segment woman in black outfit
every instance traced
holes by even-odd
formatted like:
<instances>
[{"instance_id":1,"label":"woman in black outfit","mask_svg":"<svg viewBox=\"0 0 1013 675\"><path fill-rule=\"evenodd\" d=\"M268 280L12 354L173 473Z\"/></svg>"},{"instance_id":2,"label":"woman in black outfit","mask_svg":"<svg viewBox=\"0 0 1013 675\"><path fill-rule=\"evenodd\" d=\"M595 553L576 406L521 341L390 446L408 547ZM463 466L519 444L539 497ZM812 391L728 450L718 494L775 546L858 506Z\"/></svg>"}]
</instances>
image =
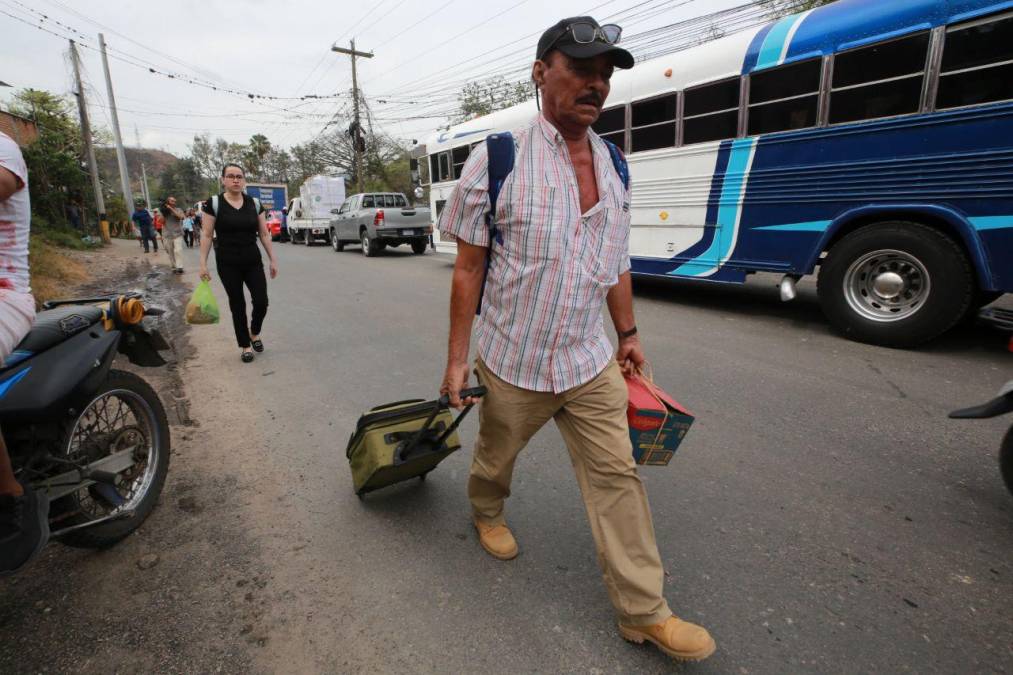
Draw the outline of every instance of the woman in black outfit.
<instances>
[{"instance_id":1,"label":"woman in black outfit","mask_svg":"<svg viewBox=\"0 0 1013 675\"><path fill-rule=\"evenodd\" d=\"M255 352L264 352L264 345L260 338L260 332L268 307L267 285L261 256L257 243L258 236L269 258L271 279L277 277L277 265L262 205L258 211L256 202L244 192L245 176L241 166L227 163L221 172L225 190L216 199L210 198L204 203L201 225L202 233L200 240L201 279L210 281L206 260L212 247L213 234L217 233L216 264L220 278L227 294L237 342L242 351L241 358L244 363L253 362ZM243 288L244 283L250 292L252 301L252 321L247 325L246 303Z\"/></svg>"}]
</instances>

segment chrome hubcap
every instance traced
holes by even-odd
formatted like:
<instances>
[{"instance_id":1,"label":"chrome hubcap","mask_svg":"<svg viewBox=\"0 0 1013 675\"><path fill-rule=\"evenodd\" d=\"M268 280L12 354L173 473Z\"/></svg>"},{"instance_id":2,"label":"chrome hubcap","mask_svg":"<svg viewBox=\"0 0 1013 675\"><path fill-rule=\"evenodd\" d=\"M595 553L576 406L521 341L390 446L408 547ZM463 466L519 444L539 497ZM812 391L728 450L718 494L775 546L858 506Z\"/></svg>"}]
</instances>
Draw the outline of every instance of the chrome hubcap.
<instances>
[{"instance_id":1,"label":"chrome hubcap","mask_svg":"<svg viewBox=\"0 0 1013 675\"><path fill-rule=\"evenodd\" d=\"M362 237L361 242L362 250L364 253L368 252L369 247L369 243L368 236L364 234Z\"/></svg>"},{"instance_id":2,"label":"chrome hubcap","mask_svg":"<svg viewBox=\"0 0 1013 675\"><path fill-rule=\"evenodd\" d=\"M844 295L851 309L864 318L878 322L891 322L907 319L922 308L930 293L931 281L925 265L914 256L906 252L897 250L878 250L866 254L855 261L848 269L844 278Z\"/></svg>"}]
</instances>

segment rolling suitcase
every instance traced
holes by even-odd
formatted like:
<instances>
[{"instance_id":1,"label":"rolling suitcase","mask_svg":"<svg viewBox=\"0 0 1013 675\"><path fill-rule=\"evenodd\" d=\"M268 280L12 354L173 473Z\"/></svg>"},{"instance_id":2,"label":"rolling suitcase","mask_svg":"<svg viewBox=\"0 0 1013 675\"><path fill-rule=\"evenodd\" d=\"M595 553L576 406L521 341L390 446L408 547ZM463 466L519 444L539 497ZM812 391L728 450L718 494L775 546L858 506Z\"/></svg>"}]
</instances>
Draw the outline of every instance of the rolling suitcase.
<instances>
[{"instance_id":1,"label":"rolling suitcase","mask_svg":"<svg viewBox=\"0 0 1013 675\"><path fill-rule=\"evenodd\" d=\"M361 500L365 493L416 477L422 479L446 457L461 447L456 429L472 406L468 406L454 419L449 409L449 399L445 396L435 401L415 399L378 406L361 416L347 446L346 453L352 474L355 493ZM461 391L461 397L479 398L486 393L484 386Z\"/></svg>"}]
</instances>

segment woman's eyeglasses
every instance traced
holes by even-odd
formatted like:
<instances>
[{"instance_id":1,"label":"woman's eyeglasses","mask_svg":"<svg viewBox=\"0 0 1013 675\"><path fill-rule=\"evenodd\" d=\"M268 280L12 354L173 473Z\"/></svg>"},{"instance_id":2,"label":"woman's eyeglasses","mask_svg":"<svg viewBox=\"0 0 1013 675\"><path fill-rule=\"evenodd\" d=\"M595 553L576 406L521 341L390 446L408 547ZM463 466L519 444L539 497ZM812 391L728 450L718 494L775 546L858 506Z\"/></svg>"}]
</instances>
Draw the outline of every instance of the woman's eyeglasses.
<instances>
[{"instance_id":1,"label":"woman's eyeglasses","mask_svg":"<svg viewBox=\"0 0 1013 675\"><path fill-rule=\"evenodd\" d=\"M226 179L237 180L242 180L245 178L244 175L238 174L227 174L224 176Z\"/></svg>"}]
</instances>

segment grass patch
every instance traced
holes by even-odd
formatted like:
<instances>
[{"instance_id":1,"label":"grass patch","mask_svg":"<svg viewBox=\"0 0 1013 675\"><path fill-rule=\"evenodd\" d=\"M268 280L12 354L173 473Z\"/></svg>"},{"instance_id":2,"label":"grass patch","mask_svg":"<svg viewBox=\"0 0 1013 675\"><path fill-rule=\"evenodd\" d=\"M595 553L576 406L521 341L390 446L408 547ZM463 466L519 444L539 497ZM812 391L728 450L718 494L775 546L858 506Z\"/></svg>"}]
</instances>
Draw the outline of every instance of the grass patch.
<instances>
[{"instance_id":1,"label":"grass patch","mask_svg":"<svg viewBox=\"0 0 1013 675\"><path fill-rule=\"evenodd\" d=\"M37 303L65 296L71 292L71 288L87 281L89 277L85 265L62 252L59 246L53 244L47 236L33 234L30 239L29 251L30 281L33 294ZM82 249L91 248L78 239Z\"/></svg>"}]
</instances>

